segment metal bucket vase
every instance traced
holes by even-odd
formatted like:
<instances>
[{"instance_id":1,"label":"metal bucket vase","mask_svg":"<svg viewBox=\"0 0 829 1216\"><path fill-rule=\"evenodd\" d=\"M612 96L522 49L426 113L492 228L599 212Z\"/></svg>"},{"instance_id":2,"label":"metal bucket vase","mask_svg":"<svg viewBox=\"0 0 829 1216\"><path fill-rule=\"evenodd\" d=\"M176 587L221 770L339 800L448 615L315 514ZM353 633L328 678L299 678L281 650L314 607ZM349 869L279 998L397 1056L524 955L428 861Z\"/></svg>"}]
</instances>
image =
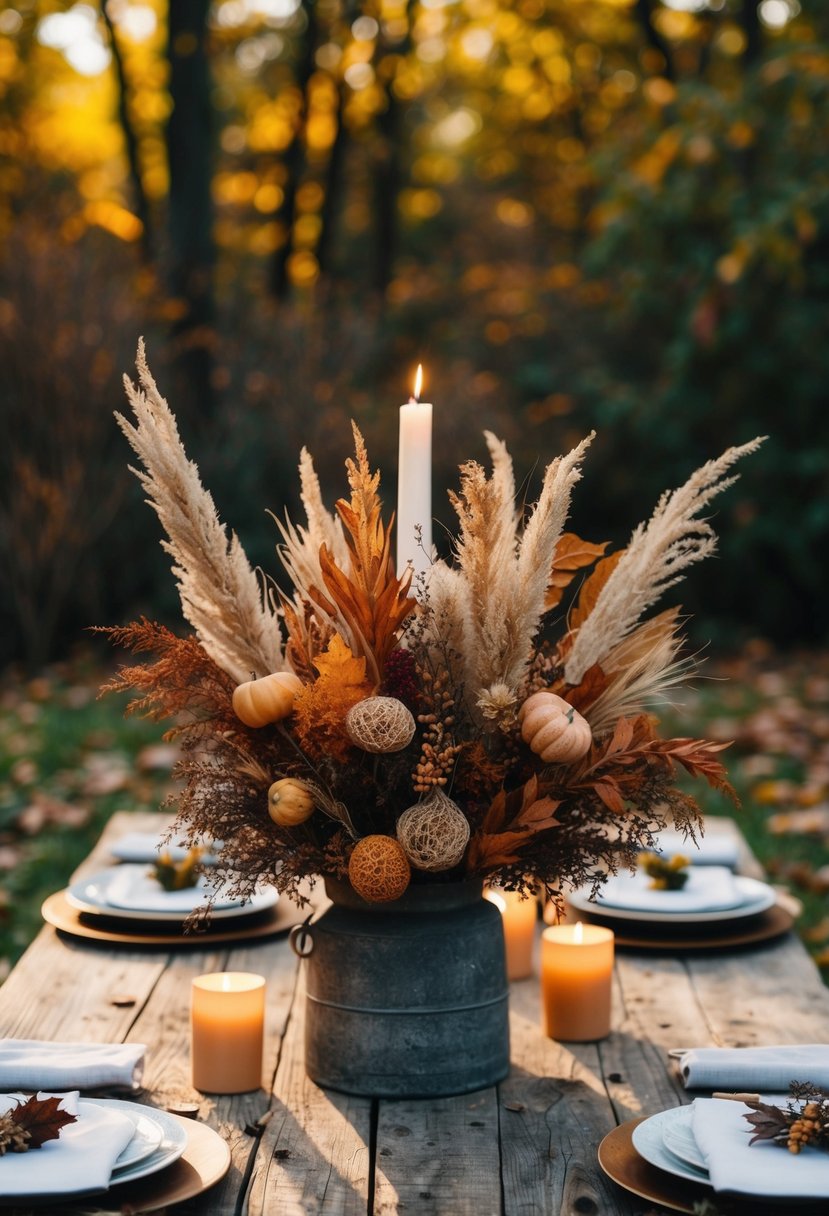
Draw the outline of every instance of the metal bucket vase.
<instances>
[{"instance_id":1,"label":"metal bucket vase","mask_svg":"<svg viewBox=\"0 0 829 1216\"><path fill-rule=\"evenodd\" d=\"M508 993L502 923L498 908L483 898L481 882L411 886L399 900L381 904L365 903L348 884L326 880L326 891L334 903L317 921L294 928L291 939L295 951L306 959L307 992L305 1046L306 1072L317 1085L352 1094L383 1097L426 1097L459 1094L487 1087L506 1077L509 1067Z\"/></svg>"}]
</instances>

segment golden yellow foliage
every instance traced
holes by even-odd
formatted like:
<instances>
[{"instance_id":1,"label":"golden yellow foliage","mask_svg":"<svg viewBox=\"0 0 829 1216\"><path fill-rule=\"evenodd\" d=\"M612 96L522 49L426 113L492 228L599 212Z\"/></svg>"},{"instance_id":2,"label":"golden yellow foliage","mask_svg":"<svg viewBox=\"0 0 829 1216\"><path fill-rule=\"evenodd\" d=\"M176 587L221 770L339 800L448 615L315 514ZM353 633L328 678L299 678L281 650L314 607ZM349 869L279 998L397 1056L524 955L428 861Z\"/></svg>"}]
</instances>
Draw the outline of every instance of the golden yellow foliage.
<instances>
[{"instance_id":1,"label":"golden yellow foliage","mask_svg":"<svg viewBox=\"0 0 829 1216\"><path fill-rule=\"evenodd\" d=\"M314 683L305 685L295 700L294 719L295 729L300 745L312 755L327 754L344 763L353 746L345 730L345 718L348 710L372 693L372 686L366 675L366 659L354 657L348 646L338 634L334 634L329 643L326 652L316 657L314 664L320 676Z\"/></svg>"}]
</instances>

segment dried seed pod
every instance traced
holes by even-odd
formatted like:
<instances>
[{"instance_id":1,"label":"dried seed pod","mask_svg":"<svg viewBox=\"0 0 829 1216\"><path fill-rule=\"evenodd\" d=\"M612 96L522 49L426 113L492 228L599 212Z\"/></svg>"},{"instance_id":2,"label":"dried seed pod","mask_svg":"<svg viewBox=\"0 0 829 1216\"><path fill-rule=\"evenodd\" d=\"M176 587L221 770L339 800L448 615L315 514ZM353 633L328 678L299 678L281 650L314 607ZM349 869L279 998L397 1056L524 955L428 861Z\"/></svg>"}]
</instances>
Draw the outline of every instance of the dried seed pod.
<instances>
[{"instance_id":1,"label":"dried seed pod","mask_svg":"<svg viewBox=\"0 0 829 1216\"><path fill-rule=\"evenodd\" d=\"M397 822L397 835L409 861L415 868L426 871L443 871L453 868L462 858L470 836L470 826L462 810L437 786L429 797L404 812Z\"/></svg>"},{"instance_id":2,"label":"dried seed pod","mask_svg":"<svg viewBox=\"0 0 829 1216\"><path fill-rule=\"evenodd\" d=\"M385 696L373 696L360 701L348 711L345 721L346 731L353 744L368 752L381 754L401 751L411 742L416 728L413 716L407 707L397 698Z\"/></svg>"},{"instance_id":3,"label":"dried seed pod","mask_svg":"<svg viewBox=\"0 0 829 1216\"><path fill-rule=\"evenodd\" d=\"M390 836L375 834L361 838L352 852L348 868L349 879L354 890L367 902L386 902L399 898L408 887L411 877L410 867L405 852L397 840Z\"/></svg>"}]
</instances>

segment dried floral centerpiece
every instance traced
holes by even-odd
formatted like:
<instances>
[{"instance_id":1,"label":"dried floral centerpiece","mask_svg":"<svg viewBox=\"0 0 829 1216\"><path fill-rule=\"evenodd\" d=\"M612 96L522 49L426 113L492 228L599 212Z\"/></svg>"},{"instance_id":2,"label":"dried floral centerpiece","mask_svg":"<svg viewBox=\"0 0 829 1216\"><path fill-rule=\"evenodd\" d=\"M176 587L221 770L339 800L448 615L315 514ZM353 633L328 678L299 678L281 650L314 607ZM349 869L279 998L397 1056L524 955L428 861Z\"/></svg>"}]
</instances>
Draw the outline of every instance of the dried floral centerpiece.
<instances>
[{"instance_id":1,"label":"dried floral centerpiece","mask_svg":"<svg viewBox=\"0 0 829 1216\"><path fill-rule=\"evenodd\" d=\"M293 589L286 593L253 572L235 535L229 538L181 443L174 416L156 388L140 346L137 385L125 380L136 422L117 416L143 467L136 472L166 532L184 616L195 632L184 638L146 619L107 631L116 642L157 656L151 663L125 667L107 687L138 689L130 709L174 722L171 731L183 744L177 828L193 846L206 836L225 842L211 880L244 895L273 878L290 895L312 874L346 880L367 901L393 900L412 883L478 877L518 891L542 884L555 899L565 884L600 886L607 870L630 864L669 820L690 832L700 826L699 808L674 785L679 768L734 796L718 754L723 744L688 738L662 739L649 709L695 668L683 657L679 608L641 618L691 565L713 552L716 536L700 512L734 480L725 473L760 440L730 449L698 470L683 487L662 496L649 522L636 527L626 548L610 554L564 529L589 438L547 467L538 501L527 514L516 507L512 461L502 441L487 433L492 475L474 460L461 465L459 491L449 495L460 524L450 561L435 559L413 589L410 572L396 572L377 488L360 431L354 426L355 456L346 462L350 496L326 510L310 455L303 449L299 469L306 524L278 521L279 553ZM563 597L577 577L581 586L566 612Z\"/></svg>"}]
</instances>

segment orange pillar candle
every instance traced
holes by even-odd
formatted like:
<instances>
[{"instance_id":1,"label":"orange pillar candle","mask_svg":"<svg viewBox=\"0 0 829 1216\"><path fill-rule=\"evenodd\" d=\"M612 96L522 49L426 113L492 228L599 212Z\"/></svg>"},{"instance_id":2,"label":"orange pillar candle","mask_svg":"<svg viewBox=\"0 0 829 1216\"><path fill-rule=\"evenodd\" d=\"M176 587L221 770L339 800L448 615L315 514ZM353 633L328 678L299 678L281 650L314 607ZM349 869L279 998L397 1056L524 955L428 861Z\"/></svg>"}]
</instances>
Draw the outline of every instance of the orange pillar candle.
<instances>
[{"instance_id":1,"label":"orange pillar candle","mask_svg":"<svg viewBox=\"0 0 829 1216\"><path fill-rule=\"evenodd\" d=\"M538 908L538 901L534 898L522 899L518 892L500 890L488 890L485 896L501 910L506 950L507 976L510 981L529 977L532 973L533 968L532 964Z\"/></svg>"},{"instance_id":2,"label":"orange pillar candle","mask_svg":"<svg viewBox=\"0 0 829 1216\"><path fill-rule=\"evenodd\" d=\"M541 985L545 1032L549 1037L566 1041L592 1041L605 1037L610 1030L612 975L614 958L614 935L611 929L580 922L574 925L557 925L543 930L541 945Z\"/></svg>"},{"instance_id":3,"label":"orange pillar candle","mask_svg":"<svg viewBox=\"0 0 829 1216\"><path fill-rule=\"evenodd\" d=\"M193 980L191 1010L191 1057L193 1086L202 1092L222 1094L236 1094L258 1089L261 1083L264 1029L265 979L259 975L241 972L203 974Z\"/></svg>"}]
</instances>

